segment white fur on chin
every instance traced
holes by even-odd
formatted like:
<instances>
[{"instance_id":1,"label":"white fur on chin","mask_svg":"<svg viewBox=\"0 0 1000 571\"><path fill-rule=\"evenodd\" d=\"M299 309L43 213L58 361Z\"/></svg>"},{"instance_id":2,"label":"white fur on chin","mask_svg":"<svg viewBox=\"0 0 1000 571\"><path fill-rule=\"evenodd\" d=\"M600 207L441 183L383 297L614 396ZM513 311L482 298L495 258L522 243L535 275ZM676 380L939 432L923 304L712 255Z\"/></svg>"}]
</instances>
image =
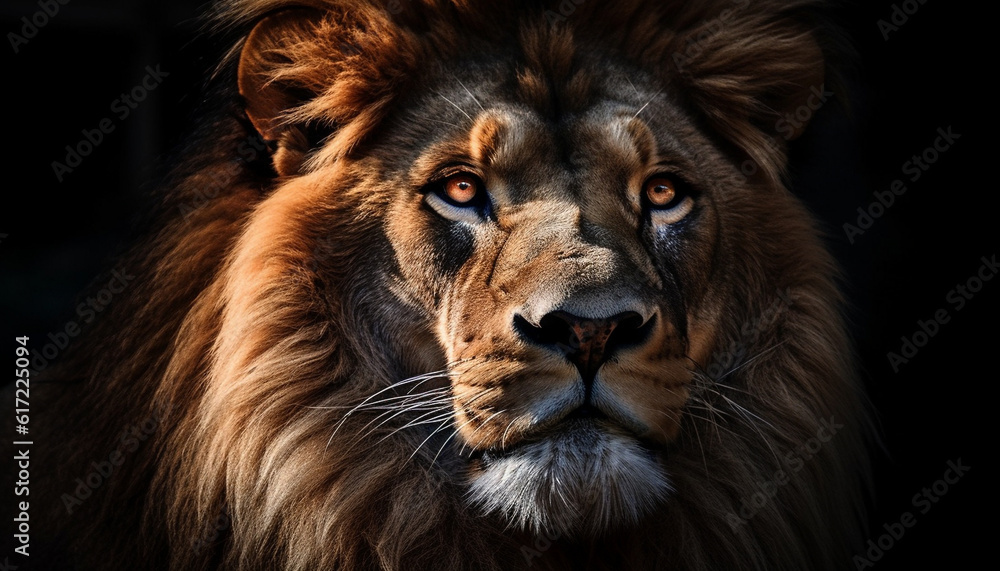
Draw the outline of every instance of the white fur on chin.
<instances>
[{"instance_id":1,"label":"white fur on chin","mask_svg":"<svg viewBox=\"0 0 1000 571\"><path fill-rule=\"evenodd\" d=\"M488 513L500 514L512 524L539 534L566 536L597 535L610 529L636 523L666 497L672 490L668 477L656 458L632 437L588 421L578 421L548 438L520 446L506 456L484 459L483 469L473 476L469 493L470 501Z\"/></svg>"}]
</instances>

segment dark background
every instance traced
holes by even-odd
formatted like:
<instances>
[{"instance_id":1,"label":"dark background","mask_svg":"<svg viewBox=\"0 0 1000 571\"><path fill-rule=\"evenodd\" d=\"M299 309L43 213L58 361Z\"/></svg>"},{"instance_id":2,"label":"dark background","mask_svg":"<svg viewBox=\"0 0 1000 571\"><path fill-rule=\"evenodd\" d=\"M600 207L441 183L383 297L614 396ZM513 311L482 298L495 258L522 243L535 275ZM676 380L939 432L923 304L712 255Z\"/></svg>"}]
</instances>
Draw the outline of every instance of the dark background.
<instances>
[{"instance_id":1,"label":"dark background","mask_svg":"<svg viewBox=\"0 0 1000 571\"><path fill-rule=\"evenodd\" d=\"M1000 280L989 281L959 312L945 296L977 273L981 260L998 253L992 165L993 97L979 76L996 74L995 52L979 23L993 16L943 0L906 3L920 8L886 40L876 22L891 18L894 3L882 0L845 5L837 11L858 53L858 75L834 93L836 102L850 102L851 114L827 104L793 152L793 184L828 232L828 243L844 269L851 324L870 397L879 415L885 450L876 457L876 499L871 520L873 540L908 510L918 521L874 565L875 569L977 568L996 527L995 473L992 461L995 409L986 403L996 395L997 314ZM112 256L136 231L153 180L165 158L192 128L205 77L224 47L198 35L203 3L190 0L163 2L72 0L16 54L7 41L2 44L7 182L0 209L0 331L10 348L13 335L31 335L35 346L73 317L76 297L111 264ZM931 145L942 127L962 136L917 182L905 181L909 190L851 245L842 228L895 179L907 179L902 164ZM111 117L117 128L60 184L50 166L104 117ZM914 358L894 372L886 357L940 308L952 317ZM141 81L149 64L170 74L126 120L117 119L110 103ZM918 514L911 498L943 477L948 461L960 460L972 469L925 514ZM21 19L40 10L32 0L5 0L0 7L0 32L21 32Z\"/></svg>"}]
</instances>

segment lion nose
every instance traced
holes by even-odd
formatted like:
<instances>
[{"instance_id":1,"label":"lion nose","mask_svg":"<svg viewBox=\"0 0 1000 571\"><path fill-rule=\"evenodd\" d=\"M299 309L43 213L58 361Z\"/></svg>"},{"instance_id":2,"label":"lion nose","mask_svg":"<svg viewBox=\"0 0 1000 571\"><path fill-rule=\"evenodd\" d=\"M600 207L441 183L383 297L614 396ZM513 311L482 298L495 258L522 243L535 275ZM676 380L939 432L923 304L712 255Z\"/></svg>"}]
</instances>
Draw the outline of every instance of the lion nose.
<instances>
[{"instance_id":1,"label":"lion nose","mask_svg":"<svg viewBox=\"0 0 1000 571\"><path fill-rule=\"evenodd\" d=\"M620 348L639 344L646 336L651 325L652 319L644 325L641 315L635 312L623 312L608 318L594 319L582 317L562 311L547 313L539 322L539 326L532 325L522 318L515 318L516 325L523 334L534 342L562 351L571 362L576 365L586 383L592 381L601 365L605 362Z\"/></svg>"}]
</instances>

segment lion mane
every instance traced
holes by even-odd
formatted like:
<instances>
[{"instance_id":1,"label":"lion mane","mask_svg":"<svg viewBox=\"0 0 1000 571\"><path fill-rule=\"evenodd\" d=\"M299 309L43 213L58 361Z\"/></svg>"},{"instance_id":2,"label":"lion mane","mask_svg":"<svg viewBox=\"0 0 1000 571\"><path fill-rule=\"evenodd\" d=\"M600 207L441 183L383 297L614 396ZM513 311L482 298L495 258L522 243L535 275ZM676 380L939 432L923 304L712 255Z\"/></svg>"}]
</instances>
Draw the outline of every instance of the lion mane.
<instances>
[{"instance_id":1,"label":"lion mane","mask_svg":"<svg viewBox=\"0 0 1000 571\"><path fill-rule=\"evenodd\" d=\"M216 12L220 33L240 40L210 81L208 110L164 188L162 206L148 235L116 267L136 277L56 371L38 388L45 401L37 558L59 569L843 569L863 536L868 425L839 305L833 259L825 252L809 214L784 185L788 146L806 122L794 113L824 86L828 43L815 1L230 0ZM596 327L607 315L595 309L620 302L594 294L575 308L602 314L584 326L554 309L552 296L571 297L552 268L595 257L566 275L600 275L601 283L637 300L659 296L614 326L634 329L630 337L607 337L625 350L655 344L646 364L628 369L630 357L605 362L608 378L638 378L613 398L654 409L642 437L587 416L573 424L590 428L537 435L525 419L496 404L480 417L473 400L503 393L505 398L551 400L574 366L547 347L547 327ZM672 170L701 190L691 216L699 223L672 222L657 237L630 223L587 224L600 211L606 220L627 220L623 209L581 198L569 223L545 202L583 172L603 173L661 154L675 153ZM507 192L544 187L532 208L495 220L422 189L435 177L428 153L505 155ZM534 302L512 330L504 300L541 285L546 302ZM592 389L595 402L611 403L608 382ZM502 293L488 298L470 283L495 283ZM476 253L503 231L506 242L488 253ZM511 367L547 364L519 377ZM475 385L504 381L468 397ZM644 266L630 259L676 260Z\"/></svg>"}]
</instances>

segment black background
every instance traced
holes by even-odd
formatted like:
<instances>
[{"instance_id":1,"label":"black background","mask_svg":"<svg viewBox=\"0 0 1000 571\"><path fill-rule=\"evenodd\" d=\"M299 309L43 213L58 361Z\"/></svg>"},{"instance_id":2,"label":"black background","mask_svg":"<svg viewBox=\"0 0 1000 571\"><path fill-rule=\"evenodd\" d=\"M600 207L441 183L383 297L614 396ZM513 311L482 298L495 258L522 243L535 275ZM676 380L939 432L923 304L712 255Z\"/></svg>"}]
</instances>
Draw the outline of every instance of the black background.
<instances>
[{"instance_id":1,"label":"black background","mask_svg":"<svg viewBox=\"0 0 1000 571\"><path fill-rule=\"evenodd\" d=\"M950 290L977 274L982 261L998 253L994 209L993 98L980 77L996 74L995 49L985 49L991 38L979 24L992 16L955 2L914 0L905 7L919 9L885 39L876 22L892 17L892 1L846 4L838 11L858 53L858 76L834 93L836 102L850 102L850 115L829 104L821 110L793 153L793 184L827 230L829 245L845 270L845 289L851 304L849 316L870 397L878 412L885 448L876 457L876 498L871 520L873 540L906 511L915 513L917 524L873 565L875 569L976 568L996 528L995 473L991 460L993 428L997 345L996 322L1000 280L989 281L959 312L946 298ZM167 155L191 129L204 78L223 49L197 34L204 6L195 1L147 2L72 0L15 54L7 41L0 48L3 59L6 184L0 208L0 331L11 348L13 335L31 335L36 346L73 317L74 300L110 263L115 252L135 233L153 181ZM112 117L117 128L60 184L50 166L104 117ZM909 190L851 245L842 224L857 221L857 207L866 207L896 179L904 179ZM952 317L914 358L894 372L886 357L940 308ZM125 121L114 116L110 103L141 81L149 64L170 74ZM972 469L925 514L919 514L911 498L944 476L947 461L960 459ZM903 171L903 163L933 144L939 128L962 135L915 183ZM35 1L5 0L0 7L0 32L20 31L22 18L39 10Z\"/></svg>"}]
</instances>

